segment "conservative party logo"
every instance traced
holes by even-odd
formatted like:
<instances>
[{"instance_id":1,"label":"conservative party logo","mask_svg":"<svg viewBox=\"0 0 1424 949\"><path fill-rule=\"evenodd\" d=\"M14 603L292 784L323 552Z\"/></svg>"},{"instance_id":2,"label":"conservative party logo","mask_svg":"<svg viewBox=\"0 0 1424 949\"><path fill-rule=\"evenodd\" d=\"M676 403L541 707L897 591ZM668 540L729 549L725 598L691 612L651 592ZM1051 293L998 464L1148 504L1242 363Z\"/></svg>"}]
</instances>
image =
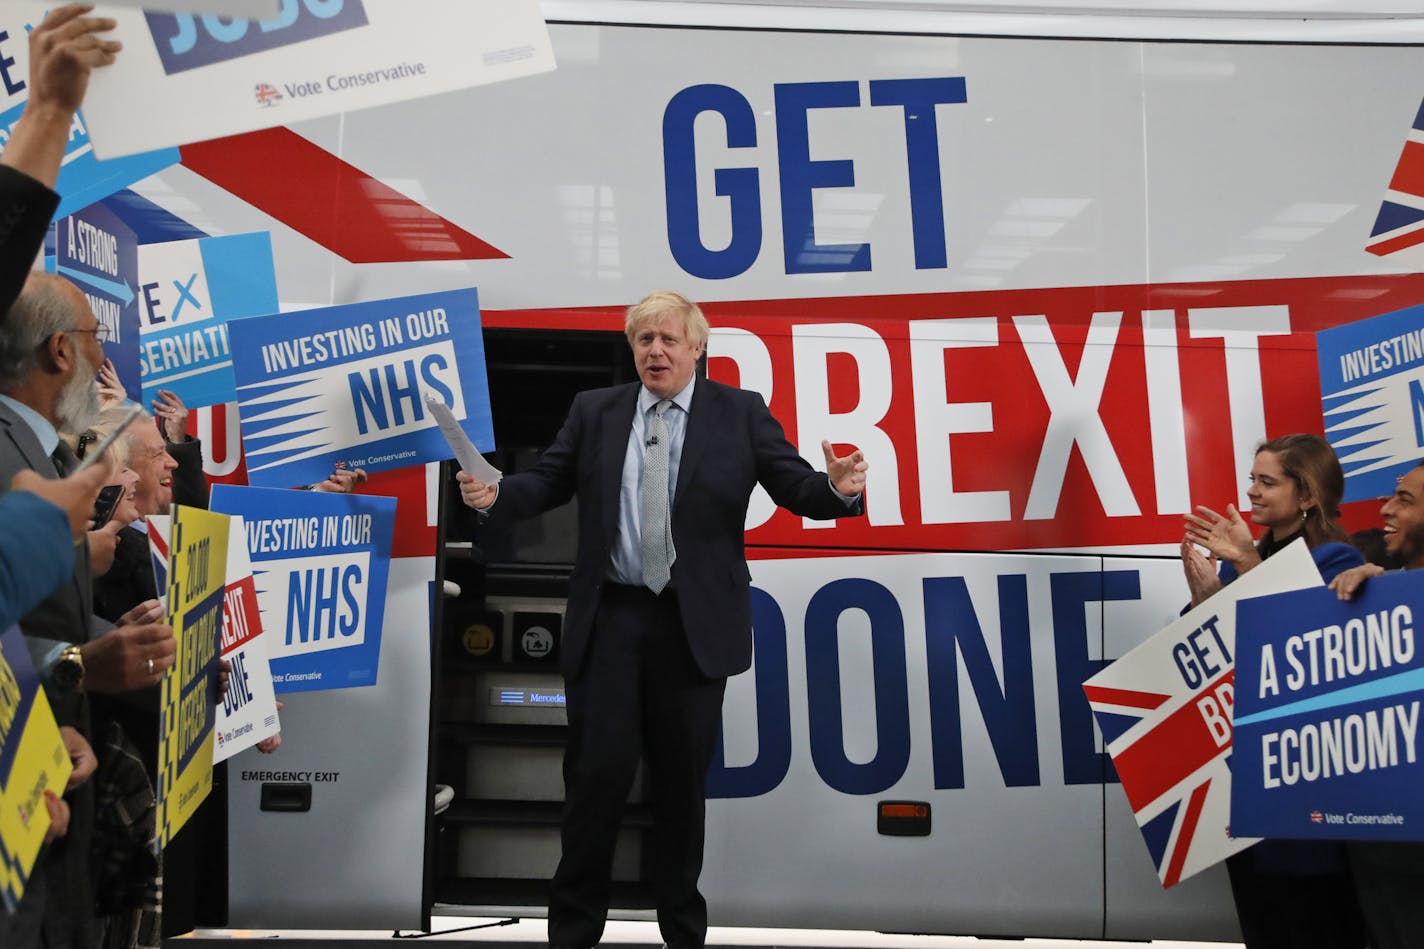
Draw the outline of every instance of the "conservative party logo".
<instances>
[{"instance_id":1,"label":"conservative party logo","mask_svg":"<svg viewBox=\"0 0 1424 949\"><path fill-rule=\"evenodd\" d=\"M267 83L258 83L255 87L254 96L259 107L268 108L275 106L283 97L277 88Z\"/></svg>"},{"instance_id":2,"label":"conservative party logo","mask_svg":"<svg viewBox=\"0 0 1424 949\"><path fill-rule=\"evenodd\" d=\"M369 24L362 0L282 0L278 14L271 19L263 20L185 13L148 13L144 14L165 72L169 75L365 26Z\"/></svg>"}]
</instances>

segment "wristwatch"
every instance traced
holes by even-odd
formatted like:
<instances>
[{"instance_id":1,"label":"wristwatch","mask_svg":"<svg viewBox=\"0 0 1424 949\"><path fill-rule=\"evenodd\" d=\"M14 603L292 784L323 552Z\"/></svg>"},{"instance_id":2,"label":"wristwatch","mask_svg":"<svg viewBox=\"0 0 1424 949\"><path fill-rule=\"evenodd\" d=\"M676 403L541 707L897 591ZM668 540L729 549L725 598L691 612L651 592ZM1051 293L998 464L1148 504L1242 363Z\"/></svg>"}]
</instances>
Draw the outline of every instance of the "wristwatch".
<instances>
[{"instance_id":1,"label":"wristwatch","mask_svg":"<svg viewBox=\"0 0 1424 949\"><path fill-rule=\"evenodd\" d=\"M70 645L63 649L58 659L51 669L51 679L58 688L68 691L78 691L82 685L85 669L79 645Z\"/></svg>"}]
</instances>

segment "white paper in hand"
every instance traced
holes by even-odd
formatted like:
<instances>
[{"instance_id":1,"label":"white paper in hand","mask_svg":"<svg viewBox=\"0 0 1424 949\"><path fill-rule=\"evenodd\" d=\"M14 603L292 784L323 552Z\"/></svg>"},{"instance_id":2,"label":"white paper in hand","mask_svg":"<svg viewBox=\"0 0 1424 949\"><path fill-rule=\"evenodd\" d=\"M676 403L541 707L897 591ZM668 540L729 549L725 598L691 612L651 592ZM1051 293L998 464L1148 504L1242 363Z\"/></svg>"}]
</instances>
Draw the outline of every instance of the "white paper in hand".
<instances>
[{"instance_id":1,"label":"white paper in hand","mask_svg":"<svg viewBox=\"0 0 1424 949\"><path fill-rule=\"evenodd\" d=\"M440 430L452 449L454 456L464 471L486 484L497 484L502 479L502 472L488 463L478 451L449 408L444 402L436 398L426 397L427 406L436 420Z\"/></svg>"}]
</instances>

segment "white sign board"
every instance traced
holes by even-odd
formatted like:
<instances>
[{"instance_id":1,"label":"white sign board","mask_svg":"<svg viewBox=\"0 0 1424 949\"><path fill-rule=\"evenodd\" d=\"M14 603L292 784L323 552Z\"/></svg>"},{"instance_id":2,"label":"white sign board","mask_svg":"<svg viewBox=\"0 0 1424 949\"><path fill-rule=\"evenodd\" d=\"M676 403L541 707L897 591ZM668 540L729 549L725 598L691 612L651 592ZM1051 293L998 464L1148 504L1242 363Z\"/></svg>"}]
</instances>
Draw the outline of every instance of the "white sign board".
<instances>
[{"instance_id":1,"label":"white sign board","mask_svg":"<svg viewBox=\"0 0 1424 949\"><path fill-rule=\"evenodd\" d=\"M231 135L536 74L554 69L552 50L536 0L486 0L480 3L434 0L421 4L417 15L399 0L284 0L276 17L260 21L221 16L106 10L119 24L115 32L125 49L113 66L96 72L85 102L96 154L106 158Z\"/></svg>"},{"instance_id":2,"label":"white sign board","mask_svg":"<svg viewBox=\"0 0 1424 949\"><path fill-rule=\"evenodd\" d=\"M1235 661L1236 602L1240 599L1323 585L1317 567L1303 542L1296 542L1240 577L1083 684L1086 693L1131 806L1164 886L1171 886L1255 843L1256 839L1231 837L1229 816Z\"/></svg>"},{"instance_id":3,"label":"white sign board","mask_svg":"<svg viewBox=\"0 0 1424 949\"><path fill-rule=\"evenodd\" d=\"M252 568L244 519L234 515L230 528L220 656L230 664L228 691L218 705L213 759L217 763L279 732L280 725L268 655Z\"/></svg>"},{"instance_id":4,"label":"white sign board","mask_svg":"<svg viewBox=\"0 0 1424 949\"><path fill-rule=\"evenodd\" d=\"M277 18L285 9L296 5L301 0L108 0L115 5L139 7L152 11L167 11L227 17L257 18Z\"/></svg>"}]
</instances>

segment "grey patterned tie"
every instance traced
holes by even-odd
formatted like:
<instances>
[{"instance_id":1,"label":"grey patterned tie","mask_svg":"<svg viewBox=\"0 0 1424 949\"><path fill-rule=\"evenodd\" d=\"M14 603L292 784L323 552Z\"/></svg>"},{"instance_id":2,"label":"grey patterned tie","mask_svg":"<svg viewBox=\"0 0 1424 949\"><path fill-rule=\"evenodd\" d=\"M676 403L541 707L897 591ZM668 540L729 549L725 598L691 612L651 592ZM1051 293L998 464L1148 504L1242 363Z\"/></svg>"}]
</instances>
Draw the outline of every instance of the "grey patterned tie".
<instances>
[{"instance_id":1,"label":"grey patterned tie","mask_svg":"<svg viewBox=\"0 0 1424 949\"><path fill-rule=\"evenodd\" d=\"M647 430L641 491L641 554L643 583L655 593L659 593L668 585L671 566L676 556L672 541L668 514L669 502L669 456L670 438L663 414L671 405L670 400L661 400L653 407Z\"/></svg>"}]
</instances>

